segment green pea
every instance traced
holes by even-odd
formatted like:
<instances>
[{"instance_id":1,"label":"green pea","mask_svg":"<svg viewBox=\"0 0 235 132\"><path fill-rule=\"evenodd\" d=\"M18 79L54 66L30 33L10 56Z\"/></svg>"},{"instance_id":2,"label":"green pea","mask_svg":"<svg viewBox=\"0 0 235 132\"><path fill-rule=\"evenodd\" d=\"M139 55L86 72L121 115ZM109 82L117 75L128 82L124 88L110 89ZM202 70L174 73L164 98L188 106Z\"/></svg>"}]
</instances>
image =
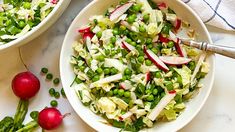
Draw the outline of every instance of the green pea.
<instances>
[{"instance_id":1,"label":"green pea","mask_svg":"<svg viewBox=\"0 0 235 132\"><path fill-rule=\"evenodd\" d=\"M135 47L136 46L136 42L132 41L130 44Z\"/></svg>"},{"instance_id":2,"label":"green pea","mask_svg":"<svg viewBox=\"0 0 235 132\"><path fill-rule=\"evenodd\" d=\"M27 2L25 2L24 1L23 6L25 9L30 9L31 7L31 3Z\"/></svg>"},{"instance_id":3,"label":"green pea","mask_svg":"<svg viewBox=\"0 0 235 132\"><path fill-rule=\"evenodd\" d=\"M165 85L168 91L169 91L173 90L174 86L173 88L173 83L171 81L167 81L166 83L165 81Z\"/></svg>"},{"instance_id":4,"label":"green pea","mask_svg":"<svg viewBox=\"0 0 235 132\"><path fill-rule=\"evenodd\" d=\"M100 76L99 75L95 75L92 79L93 82L95 82L99 80L100 78Z\"/></svg>"},{"instance_id":5,"label":"green pea","mask_svg":"<svg viewBox=\"0 0 235 132\"><path fill-rule=\"evenodd\" d=\"M49 94L52 96L54 96L55 92L55 89L54 88L50 88L49 90Z\"/></svg>"},{"instance_id":6,"label":"green pea","mask_svg":"<svg viewBox=\"0 0 235 132\"><path fill-rule=\"evenodd\" d=\"M96 33L96 36L99 38L103 37L102 36L102 31L100 31Z\"/></svg>"},{"instance_id":7,"label":"green pea","mask_svg":"<svg viewBox=\"0 0 235 132\"><path fill-rule=\"evenodd\" d=\"M102 62L103 60L104 62L105 58L103 55L101 55L96 58L97 60Z\"/></svg>"},{"instance_id":8,"label":"green pea","mask_svg":"<svg viewBox=\"0 0 235 132\"><path fill-rule=\"evenodd\" d=\"M118 88L114 89L113 93L114 95L118 94L118 89L116 89Z\"/></svg>"},{"instance_id":9,"label":"green pea","mask_svg":"<svg viewBox=\"0 0 235 132\"><path fill-rule=\"evenodd\" d=\"M79 70L82 71L84 71L86 67L84 66L79 66Z\"/></svg>"},{"instance_id":10,"label":"green pea","mask_svg":"<svg viewBox=\"0 0 235 132\"><path fill-rule=\"evenodd\" d=\"M116 37L111 37L111 43L115 44L116 40Z\"/></svg>"},{"instance_id":11,"label":"green pea","mask_svg":"<svg viewBox=\"0 0 235 132\"><path fill-rule=\"evenodd\" d=\"M54 95L54 96L56 99L60 98L60 93L59 92L55 92Z\"/></svg>"},{"instance_id":12,"label":"green pea","mask_svg":"<svg viewBox=\"0 0 235 132\"><path fill-rule=\"evenodd\" d=\"M145 59L144 56L139 56L138 58L138 62L143 63Z\"/></svg>"},{"instance_id":13,"label":"green pea","mask_svg":"<svg viewBox=\"0 0 235 132\"><path fill-rule=\"evenodd\" d=\"M55 78L53 81L54 84L57 85L60 83L60 79L59 78Z\"/></svg>"},{"instance_id":14,"label":"green pea","mask_svg":"<svg viewBox=\"0 0 235 132\"><path fill-rule=\"evenodd\" d=\"M41 73L45 73L44 74L48 73L48 69L44 67L44 68L41 69Z\"/></svg>"},{"instance_id":15,"label":"green pea","mask_svg":"<svg viewBox=\"0 0 235 132\"><path fill-rule=\"evenodd\" d=\"M153 101L154 100L154 96L152 94L150 95L146 98L148 102L149 101Z\"/></svg>"},{"instance_id":16,"label":"green pea","mask_svg":"<svg viewBox=\"0 0 235 132\"><path fill-rule=\"evenodd\" d=\"M157 78L161 78L162 76L160 71L157 71L155 74L156 79Z\"/></svg>"},{"instance_id":17,"label":"green pea","mask_svg":"<svg viewBox=\"0 0 235 132\"><path fill-rule=\"evenodd\" d=\"M113 29L113 35L119 35L119 33L118 29Z\"/></svg>"},{"instance_id":18,"label":"green pea","mask_svg":"<svg viewBox=\"0 0 235 132\"><path fill-rule=\"evenodd\" d=\"M109 55L110 54L110 50L106 49L105 50L105 55Z\"/></svg>"},{"instance_id":19,"label":"green pea","mask_svg":"<svg viewBox=\"0 0 235 132\"><path fill-rule=\"evenodd\" d=\"M135 21L136 18L132 15L131 15L127 18L127 22L131 24Z\"/></svg>"},{"instance_id":20,"label":"green pea","mask_svg":"<svg viewBox=\"0 0 235 132\"><path fill-rule=\"evenodd\" d=\"M132 73L131 69L127 68L124 70L124 73L127 75L131 75Z\"/></svg>"},{"instance_id":21,"label":"green pea","mask_svg":"<svg viewBox=\"0 0 235 132\"><path fill-rule=\"evenodd\" d=\"M120 29L121 31L125 31L126 29L126 27L122 25L121 24Z\"/></svg>"},{"instance_id":22,"label":"green pea","mask_svg":"<svg viewBox=\"0 0 235 132\"><path fill-rule=\"evenodd\" d=\"M128 29L127 28L124 32L123 30L123 34L127 36L128 34L129 36L129 32L130 33Z\"/></svg>"},{"instance_id":23,"label":"green pea","mask_svg":"<svg viewBox=\"0 0 235 132\"><path fill-rule=\"evenodd\" d=\"M152 39L151 38L147 38L146 40L146 44L152 44Z\"/></svg>"},{"instance_id":24,"label":"green pea","mask_svg":"<svg viewBox=\"0 0 235 132\"><path fill-rule=\"evenodd\" d=\"M122 81L124 81L128 79L126 78L128 77L124 76L122 77Z\"/></svg>"},{"instance_id":25,"label":"green pea","mask_svg":"<svg viewBox=\"0 0 235 132\"><path fill-rule=\"evenodd\" d=\"M95 71L99 74L102 74L103 72L102 68L99 68Z\"/></svg>"},{"instance_id":26,"label":"green pea","mask_svg":"<svg viewBox=\"0 0 235 132\"><path fill-rule=\"evenodd\" d=\"M83 81L78 78L75 78L75 82L78 84L82 83Z\"/></svg>"},{"instance_id":27,"label":"green pea","mask_svg":"<svg viewBox=\"0 0 235 132\"><path fill-rule=\"evenodd\" d=\"M147 66L151 66L152 64L151 60L147 59L145 62L145 63Z\"/></svg>"},{"instance_id":28,"label":"green pea","mask_svg":"<svg viewBox=\"0 0 235 132\"><path fill-rule=\"evenodd\" d=\"M149 49L152 49L154 47L152 46L154 45L151 44L147 45L148 50Z\"/></svg>"},{"instance_id":29,"label":"green pea","mask_svg":"<svg viewBox=\"0 0 235 132\"><path fill-rule=\"evenodd\" d=\"M137 4L132 7L135 12L139 12L141 9L142 5L141 4Z\"/></svg>"},{"instance_id":30,"label":"green pea","mask_svg":"<svg viewBox=\"0 0 235 132\"><path fill-rule=\"evenodd\" d=\"M109 96L113 96L113 91L110 91L106 94Z\"/></svg>"},{"instance_id":31,"label":"green pea","mask_svg":"<svg viewBox=\"0 0 235 132\"><path fill-rule=\"evenodd\" d=\"M39 119L38 118L39 112L37 111L33 111L30 113L30 117L35 120Z\"/></svg>"},{"instance_id":32,"label":"green pea","mask_svg":"<svg viewBox=\"0 0 235 132\"><path fill-rule=\"evenodd\" d=\"M124 90L123 89L119 89L118 91L118 95L121 96L125 95L124 94Z\"/></svg>"},{"instance_id":33,"label":"green pea","mask_svg":"<svg viewBox=\"0 0 235 132\"><path fill-rule=\"evenodd\" d=\"M51 106L53 107L57 107L58 106L58 102L56 100L52 100L50 103Z\"/></svg>"},{"instance_id":34,"label":"green pea","mask_svg":"<svg viewBox=\"0 0 235 132\"><path fill-rule=\"evenodd\" d=\"M96 25L98 24L98 23L97 19L95 19L93 20Z\"/></svg>"},{"instance_id":35,"label":"green pea","mask_svg":"<svg viewBox=\"0 0 235 132\"><path fill-rule=\"evenodd\" d=\"M167 45L169 49L170 48L173 48L174 46L174 42L173 41L169 41Z\"/></svg>"},{"instance_id":36,"label":"green pea","mask_svg":"<svg viewBox=\"0 0 235 132\"><path fill-rule=\"evenodd\" d=\"M144 26L140 26L139 29L140 32L146 32L146 30Z\"/></svg>"},{"instance_id":37,"label":"green pea","mask_svg":"<svg viewBox=\"0 0 235 132\"><path fill-rule=\"evenodd\" d=\"M129 91L125 91L124 94L125 97L128 98L132 95L131 94Z\"/></svg>"},{"instance_id":38,"label":"green pea","mask_svg":"<svg viewBox=\"0 0 235 132\"><path fill-rule=\"evenodd\" d=\"M66 97L66 95L64 89L62 87L61 91L61 95L64 97Z\"/></svg>"},{"instance_id":39,"label":"green pea","mask_svg":"<svg viewBox=\"0 0 235 132\"><path fill-rule=\"evenodd\" d=\"M129 75L125 75L127 80L130 80L131 78L131 76Z\"/></svg>"},{"instance_id":40,"label":"green pea","mask_svg":"<svg viewBox=\"0 0 235 132\"><path fill-rule=\"evenodd\" d=\"M159 50L156 48L152 48L151 51L156 54L158 54Z\"/></svg>"},{"instance_id":41,"label":"green pea","mask_svg":"<svg viewBox=\"0 0 235 132\"><path fill-rule=\"evenodd\" d=\"M133 41L129 38L128 37L125 41L128 43L131 43Z\"/></svg>"},{"instance_id":42,"label":"green pea","mask_svg":"<svg viewBox=\"0 0 235 132\"><path fill-rule=\"evenodd\" d=\"M51 80L53 79L53 75L50 73L49 72L46 76L46 79Z\"/></svg>"},{"instance_id":43,"label":"green pea","mask_svg":"<svg viewBox=\"0 0 235 132\"><path fill-rule=\"evenodd\" d=\"M153 95L157 95L158 93L158 89L157 88L153 89L153 93L152 91Z\"/></svg>"},{"instance_id":44,"label":"green pea","mask_svg":"<svg viewBox=\"0 0 235 132\"><path fill-rule=\"evenodd\" d=\"M117 52L118 51L115 50L111 51L111 55L114 56Z\"/></svg>"},{"instance_id":45,"label":"green pea","mask_svg":"<svg viewBox=\"0 0 235 132\"><path fill-rule=\"evenodd\" d=\"M108 46L110 48L114 48L114 45L111 43L109 43Z\"/></svg>"},{"instance_id":46,"label":"green pea","mask_svg":"<svg viewBox=\"0 0 235 132\"><path fill-rule=\"evenodd\" d=\"M110 74L110 69L109 68L105 68L104 70L104 74L107 74L105 75Z\"/></svg>"},{"instance_id":47,"label":"green pea","mask_svg":"<svg viewBox=\"0 0 235 132\"><path fill-rule=\"evenodd\" d=\"M20 28L24 28L26 24L25 23L25 22L21 20L21 22L20 20L18 24Z\"/></svg>"},{"instance_id":48,"label":"green pea","mask_svg":"<svg viewBox=\"0 0 235 132\"><path fill-rule=\"evenodd\" d=\"M145 14L143 17L144 22L147 22L148 21L150 17L149 14Z\"/></svg>"},{"instance_id":49,"label":"green pea","mask_svg":"<svg viewBox=\"0 0 235 132\"><path fill-rule=\"evenodd\" d=\"M118 72L118 70L114 68L110 68L112 69L110 71L112 75L119 73Z\"/></svg>"},{"instance_id":50,"label":"green pea","mask_svg":"<svg viewBox=\"0 0 235 132\"><path fill-rule=\"evenodd\" d=\"M145 94L151 94L153 92L149 89L148 88L145 92L147 93Z\"/></svg>"}]
</instances>

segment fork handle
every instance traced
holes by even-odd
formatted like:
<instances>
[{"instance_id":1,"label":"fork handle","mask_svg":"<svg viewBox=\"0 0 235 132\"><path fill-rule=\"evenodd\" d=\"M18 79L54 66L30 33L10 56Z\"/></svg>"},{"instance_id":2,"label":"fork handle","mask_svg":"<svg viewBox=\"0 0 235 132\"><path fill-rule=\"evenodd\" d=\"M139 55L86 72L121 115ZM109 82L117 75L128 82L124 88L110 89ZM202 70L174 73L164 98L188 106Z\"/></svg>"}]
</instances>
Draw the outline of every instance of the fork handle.
<instances>
[{"instance_id":1,"label":"fork handle","mask_svg":"<svg viewBox=\"0 0 235 132\"><path fill-rule=\"evenodd\" d=\"M187 42L183 42L183 44L193 47L197 48L204 51L208 51L219 54L225 56L235 59L235 48L233 47L224 46L218 45L210 44L206 42L201 42L189 41Z\"/></svg>"}]
</instances>

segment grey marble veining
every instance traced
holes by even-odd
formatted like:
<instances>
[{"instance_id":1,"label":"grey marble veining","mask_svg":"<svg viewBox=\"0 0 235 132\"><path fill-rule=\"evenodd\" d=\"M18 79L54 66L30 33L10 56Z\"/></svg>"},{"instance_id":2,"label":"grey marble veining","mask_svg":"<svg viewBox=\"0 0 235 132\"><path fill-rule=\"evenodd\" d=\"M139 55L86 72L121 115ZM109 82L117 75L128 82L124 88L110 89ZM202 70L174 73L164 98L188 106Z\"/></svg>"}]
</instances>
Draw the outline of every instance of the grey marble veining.
<instances>
[{"instance_id":1,"label":"grey marble veining","mask_svg":"<svg viewBox=\"0 0 235 132\"><path fill-rule=\"evenodd\" d=\"M26 45L21 47L22 55L25 63L28 65L29 69L39 77L41 82L41 89L39 93L30 103L30 110L39 110L46 106L49 106L50 100L52 100L48 93L48 88L53 87L52 82L45 81L45 77L39 74L41 67L48 67L54 76L59 76L59 57L61 46L63 42L64 36L70 24L74 18L85 5L86 5L92 0L72 0L70 5L58 21L50 28L40 36ZM235 89L234 78L235 72L234 68L235 66L235 60L217 55L216 67L215 82L211 93L205 105L199 113L188 125L183 128L180 132L218 132L222 131L231 132L235 130L235 107L234 103L235 97ZM12 77L19 72L25 71L25 69L20 61L18 53L18 49L13 49L6 53L0 54L0 94L0 118L6 115L13 115L18 99L13 94L10 86ZM60 98L58 108L64 113L71 112L72 115L64 119L63 126L53 132L89 132L93 131L90 127L83 122L75 113L66 99ZM213 41L216 44L221 44L235 47L235 33L225 31L210 27L208 27ZM27 114L27 120L30 120L29 116ZM57 89L62 88L61 84ZM3 109L1 106L5 106Z\"/></svg>"}]
</instances>

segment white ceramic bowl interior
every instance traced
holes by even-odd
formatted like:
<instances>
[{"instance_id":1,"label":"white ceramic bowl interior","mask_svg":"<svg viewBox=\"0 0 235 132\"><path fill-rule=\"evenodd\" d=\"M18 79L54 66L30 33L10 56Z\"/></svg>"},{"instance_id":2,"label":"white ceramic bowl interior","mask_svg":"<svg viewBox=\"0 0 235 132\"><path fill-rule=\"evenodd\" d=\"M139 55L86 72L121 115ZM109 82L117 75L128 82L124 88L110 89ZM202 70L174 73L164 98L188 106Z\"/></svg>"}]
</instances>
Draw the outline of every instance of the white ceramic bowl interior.
<instances>
[{"instance_id":1,"label":"white ceramic bowl interior","mask_svg":"<svg viewBox=\"0 0 235 132\"><path fill-rule=\"evenodd\" d=\"M48 29L62 14L65 10L69 4L71 0L59 0L59 1L55 7L49 15L40 23L30 31L21 37L6 44L2 45L0 45L0 51L11 48L19 46L25 44L30 41L37 37L42 33ZM3 0L0 0L0 2L1 4Z\"/></svg>"},{"instance_id":2,"label":"white ceramic bowl interior","mask_svg":"<svg viewBox=\"0 0 235 132\"><path fill-rule=\"evenodd\" d=\"M69 87L74 78L75 77L70 64L69 65L70 58L73 53L72 47L72 43L78 39L78 34L75 32L78 28L88 23L88 18L94 15L104 14L105 11L110 5L118 3L119 0L94 0L80 12L74 20L67 32L64 41L62 48L60 59L60 70L61 78L64 89L69 101L76 112L86 123L96 130L105 132L108 131L112 131L112 132L121 130L114 127L106 125L100 122L102 118L98 116L91 111L81 103L74 90ZM207 60L210 65L210 72L202 82L204 86L198 95L187 103L187 107L183 113L175 121L160 123L156 123L153 128L148 129L148 131L156 131L167 132L176 131L180 129L192 120L202 107L206 100L211 90L214 78L214 68L215 64L214 55L208 55ZM211 42L209 34L205 26L198 16L192 11L189 7L179 0L155 0L158 1L163 1L167 3L177 14L179 16L184 20L188 21L196 31L199 35L197 40L201 40Z\"/></svg>"}]
</instances>

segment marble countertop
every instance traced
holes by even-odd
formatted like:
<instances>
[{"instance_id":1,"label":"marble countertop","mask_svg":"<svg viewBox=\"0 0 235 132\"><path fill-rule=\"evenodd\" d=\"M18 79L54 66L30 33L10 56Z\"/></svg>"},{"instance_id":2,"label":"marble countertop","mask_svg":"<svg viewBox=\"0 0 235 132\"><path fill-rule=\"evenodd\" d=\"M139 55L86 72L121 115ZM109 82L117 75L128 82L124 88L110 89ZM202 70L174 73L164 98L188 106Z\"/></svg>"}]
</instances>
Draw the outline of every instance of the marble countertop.
<instances>
[{"instance_id":1,"label":"marble countertop","mask_svg":"<svg viewBox=\"0 0 235 132\"><path fill-rule=\"evenodd\" d=\"M48 67L53 74L58 77L59 75L59 55L64 36L69 26L73 19L84 6L88 4L91 0L72 0L72 1L69 7L58 21L49 29L36 39L21 47L22 57L24 61L32 72L36 74L40 78L41 84L41 89L37 97L30 101L29 111L35 110L39 110L49 105L51 98L48 93L48 89L53 86L51 82L45 81L45 77L39 74L42 67ZM179 132L199 132L197 131L206 132L225 131L227 132L235 130L235 106L233 101L235 100L235 70L233 69L235 66L235 60L221 56L216 55L216 70L214 86L210 95L205 105L196 117L186 126ZM18 102L18 99L13 94L11 90L11 81L15 74L25 71L25 69L20 59L18 49L13 49L0 53L0 98L0 119L7 115L13 116ZM71 112L72 115L65 118L62 126L54 131L57 132L61 131L73 132L77 131L84 132L89 132L94 131L79 118L73 110L67 100L61 97L58 108L64 113ZM235 32L231 32L225 31L211 27L208 27L209 30L214 43L235 47ZM56 89L59 89L63 86L59 85ZM26 120L27 121L30 119L28 114Z\"/></svg>"}]
</instances>

